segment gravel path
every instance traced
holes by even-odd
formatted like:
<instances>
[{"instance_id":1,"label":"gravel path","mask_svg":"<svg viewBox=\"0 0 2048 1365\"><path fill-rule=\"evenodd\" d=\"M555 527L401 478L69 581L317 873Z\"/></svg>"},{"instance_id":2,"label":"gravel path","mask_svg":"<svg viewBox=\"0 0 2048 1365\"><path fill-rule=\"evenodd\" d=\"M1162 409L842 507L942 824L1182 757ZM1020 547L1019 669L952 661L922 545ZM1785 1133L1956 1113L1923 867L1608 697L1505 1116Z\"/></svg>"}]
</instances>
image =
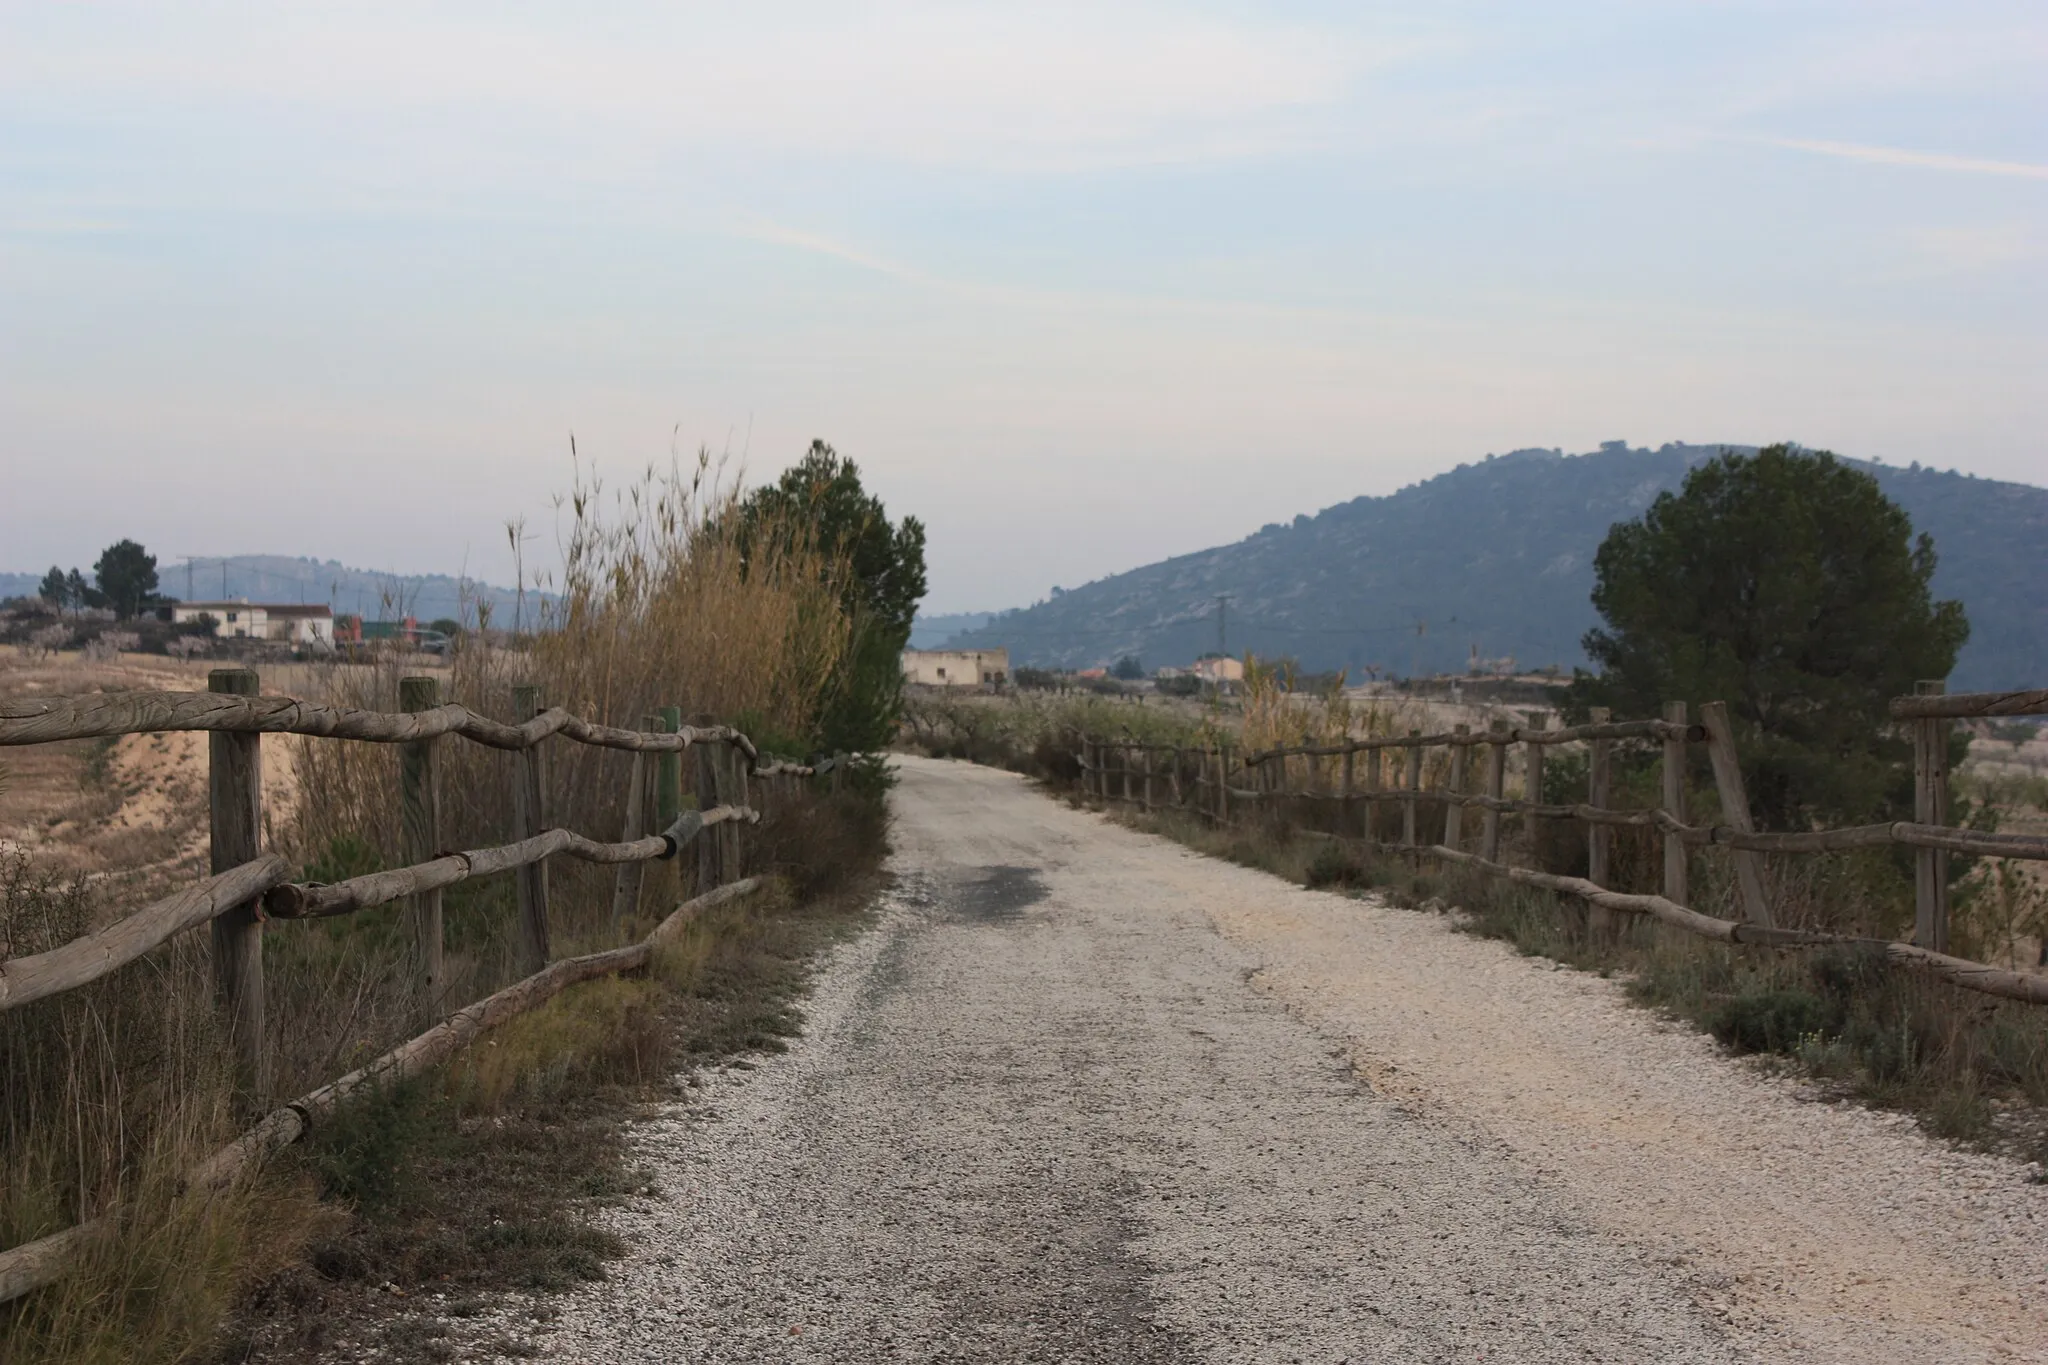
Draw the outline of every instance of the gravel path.
<instances>
[{"instance_id":1,"label":"gravel path","mask_svg":"<svg viewBox=\"0 0 2048 1365\"><path fill-rule=\"evenodd\" d=\"M462 1335L551 1359L582 1361L1083 1361L1118 1362L2048 1360L2048 1192L2013 1164L1945 1151L1881 1115L1812 1103L1622 1001L1612 983L1548 967L1414 913L1298 889L1054 804L1006 773L905 759L897 799L897 888L876 928L835 953L807 1007L807 1035L787 1054L705 1076L697 1096L639 1129L661 1193L610 1215L634 1248L610 1279L531 1315L515 1305Z\"/></svg>"}]
</instances>

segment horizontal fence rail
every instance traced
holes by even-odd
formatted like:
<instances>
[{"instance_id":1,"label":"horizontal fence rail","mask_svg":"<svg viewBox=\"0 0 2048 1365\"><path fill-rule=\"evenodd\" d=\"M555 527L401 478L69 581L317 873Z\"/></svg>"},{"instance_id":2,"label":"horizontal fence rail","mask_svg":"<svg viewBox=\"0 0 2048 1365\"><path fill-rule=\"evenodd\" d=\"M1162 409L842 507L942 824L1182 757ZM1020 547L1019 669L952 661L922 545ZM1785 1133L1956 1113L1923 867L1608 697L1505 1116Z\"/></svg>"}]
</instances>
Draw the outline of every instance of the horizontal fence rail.
<instances>
[{"instance_id":1,"label":"horizontal fence rail","mask_svg":"<svg viewBox=\"0 0 2048 1365\"><path fill-rule=\"evenodd\" d=\"M352 1072L274 1110L186 1175L187 1188L198 1190L224 1189L263 1157L304 1137L329 1118L347 1097L363 1089L416 1076L451 1057L488 1030L532 1010L576 983L648 967L657 951L703 913L759 890L761 878L746 878L681 904L639 943L553 963L541 971L457 1011L436 1026ZM0 1304L62 1279L78 1252L95 1236L105 1232L115 1214L111 1213L0 1252Z\"/></svg>"},{"instance_id":2,"label":"horizontal fence rail","mask_svg":"<svg viewBox=\"0 0 2048 1365\"><path fill-rule=\"evenodd\" d=\"M699 743L730 743L752 758L759 756L751 740L732 727L681 728L672 733L645 732L593 723L558 707L548 709L519 724L500 723L454 702L412 713L390 713L312 703L293 698L164 691L134 691L79 698L68 697L0 702L0 747L130 734L188 731L291 734L384 743L411 743L453 734L499 750L526 750L554 735L592 746L639 752L679 752Z\"/></svg>"},{"instance_id":3,"label":"horizontal fence rail","mask_svg":"<svg viewBox=\"0 0 2048 1365\"><path fill-rule=\"evenodd\" d=\"M0 961L0 1010L13 1008L89 983L137 959L183 931L197 927L289 880L289 867L281 856L267 855L136 910L99 931L43 953Z\"/></svg>"},{"instance_id":4,"label":"horizontal fence rail","mask_svg":"<svg viewBox=\"0 0 2048 1365\"><path fill-rule=\"evenodd\" d=\"M1474 747L1492 744L1522 743L1553 744L1594 740L1671 739L1702 743L1708 738L1704 726L1675 724L1661 719L1591 724L1552 730L1518 727L1476 732L1455 732L1362 738L1340 744L1320 746L1287 746L1245 754L1242 762L1247 766L1257 766L1269 760L1295 756L1328 757L1379 750L1430 747Z\"/></svg>"},{"instance_id":5,"label":"horizontal fence rail","mask_svg":"<svg viewBox=\"0 0 2048 1365\"><path fill-rule=\"evenodd\" d=\"M2025 715L2048 715L2048 689L1985 693L1923 694L1892 699L1889 710L1894 719L1967 719Z\"/></svg>"},{"instance_id":6,"label":"horizontal fence rail","mask_svg":"<svg viewBox=\"0 0 2048 1365\"><path fill-rule=\"evenodd\" d=\"M598 864L620 864L669 859L705 829L731 821L759 822L759 813L747 807L719 807L707 812L685 811L664 834L622 843L598 843L566 829L553 829L518 843L452 854L420 864L368 874L333 884L280 884L263 893L265 913L274 918L308 918L341 915L492 874L510 871L560 853Z\"/></svg>"},{"instance_id":7,"label":"horizontal fence rail","mask_svg":"<svg viewBox=\"0 0 2048 1365\"><path fill-rule=\"evenodd\" d=\"M1572 895L1604 908L1647 914L1699 936L1725 942L1787 947L1865 945L1882 948L1891 959L1979 992L2031 1003L2048 1004L2048 976L2018 972L1926 950L1907 943L1823 932L1767 927L1708 916L1658 896L1614 892L1583 879L1489 862L1466 852L1437 845L1426 850L1436 857L1528 885Z\"/></svg>"},{"instance_id":8,"label":"horizontal fence rail","mask_svg":"<svg viewBox=\"0 0 2048 1365\"><path fill-rule=\"evenodd\" d=\"M1084 736L1075 757L1084 792L1105 802L1185 811L1222 825L1247 808L1279 813L1282 804L1335 807L1347 826L1362 803L1370 846L1411 856L1427 856L1586 900L1599 927L1610 912L1642 913L1714 941L1792 947L1849 944L1879 945L1889 960L1975 991L2028 1003L2048 1003L2048 977L1970 961L1947 954L1947 860L1951 853L2048 862L2048 836L1964 829L1947 824L1947 720L2048 713L2048 690L1945 695L1937 682L1889 704L1892 717L1914 728L1916 819L1841 828L1764 833L1753 828L1725 706L1711 702L1701 709L1703 724L1688 724L1684 704L1668 704L1663 719L1615 722L1596 709L1590 724L1554 729L1529 726L1357 738L1334 744L1284 746L1238 754L1227 741L1193 747ZM1900 845L1916 851L1916 927L1912 943L1781 928L1775 924L1756 855L1824 853ZM1502 816L1574 821L1586 827L1591 877L1568 877L1512 866L1500 860ZM1526 793L1541 789L1544 749L1568 741L1589 746L1589 802L1560 804L1505 796L1505 753L1516 744L1527 754ZM1609 830L1619 827L1647 828L1664 839L1664 895L1625 894L1606 887ZM1686 907L1686 849L1723 847L1735 861L1736 883L1746 918L1736 922ZM1662 801L1656 809L1622 809L1611 805L1611 744L1651 740L1661 745ZM1685 750L1689 744L1706 744L1726 823L1694 824L1685 820ZM1450 786L1424 787L1420 754L1432 746L1451 749ZM1371 837L1369 821L1382 804L1402 810L1402 839L1392 844ZM1425 847L1417 837L1417 808L1443 807L1446 840ZM1470 829L1458 816L1465 809L1481 811L1481 855L1455 846ZM1486 792L1471 792L1469 752L1490 745L1483 757ZM1306 759L1310 785L1291 786L1288 759ZM1402 762L1382 764L1380 751L1401 751ZM1353 760L1365 755L1363 781Z\"/></svg>"},{"instance_id":9,"label":"horizontal fence rail","mask_svg":"<svg viewBox=\"0 0 2048 1365\"><path fill-rule=\"evenodd\" d=\"M0 700L0 747L188 730L209 733L212 875L50 951L0 961L0 1012L100 980L185 932L212 924L215 983L244 1098L267 1102L261 934L266 921L334 916L404 900L414 920L416 983L423 1024L434 1020L443 988L440 893L482 875L515 873L521 941L528 966L520 981L438 1020L407 1044L271 1113L191 1176L196 1188L218 1188L267 1151L298 1139L350 1094L375 1081L412 1075L446 1059L480 1033L549 999L576 981L647 967L655 952L698 914L761 887L760 878L741 878L737 830L762 818L747 796L749 780L841 777L846 755L807 764L765 757L744 732L706 719L686 726L672 706L637 730L595 723L558 707L541 707L538 687L514 688L514 709L526 718L510 724L440 700L437 679L404 678L400 712L381 712L258 694L256 674L246 669L215 670L206 693L158 691ZM257 745L266 733L401 745L398 801L409 864L329 884L294 882L284 858L261 851L262 791ZM547 860L558 855L619 867L610 907L615 924L637 914L643 866L695 846L698 891L637 944L565 960L549 961ZM437 742L450 735L519 755L512 789L516 838L504 844L452 853L440 851ZM606 843L565 827L543 828L547 796L541 745L552 737L633 754L621 839ZM0 1303L56 1280L112 1213L0 1253ZM697 750L695 807L685 808L682 754Z\"/></svg>"}]
</instances>

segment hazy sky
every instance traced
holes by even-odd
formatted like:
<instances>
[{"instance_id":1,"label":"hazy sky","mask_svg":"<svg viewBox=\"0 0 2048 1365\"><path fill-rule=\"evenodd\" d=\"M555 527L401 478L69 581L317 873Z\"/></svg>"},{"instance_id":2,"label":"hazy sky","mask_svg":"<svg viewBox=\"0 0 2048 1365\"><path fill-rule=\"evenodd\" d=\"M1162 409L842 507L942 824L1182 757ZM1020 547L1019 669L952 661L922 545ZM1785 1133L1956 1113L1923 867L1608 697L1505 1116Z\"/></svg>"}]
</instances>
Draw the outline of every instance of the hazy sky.
<instances>
[{"instance_id":1,"label":"hazy sky","mask_svg":"<svg viewBox=\"0 0 2048 1365\"><path fill-rule=\"evenodd\" d=\"M1515 446L1794 439L1859 455L2048 483L2048 7L2031 2L1084 5L585 4L0 5L0 569L89 562L108 540L132 534L165 556L267 551L510 580L503 521L522 512L552 552L551 495L569 484L568 438L611 477L708 442L766 478L821 436L857 460L892 508L928 522L936 611L1008 605Z\"/></svg>"}]
</instances>

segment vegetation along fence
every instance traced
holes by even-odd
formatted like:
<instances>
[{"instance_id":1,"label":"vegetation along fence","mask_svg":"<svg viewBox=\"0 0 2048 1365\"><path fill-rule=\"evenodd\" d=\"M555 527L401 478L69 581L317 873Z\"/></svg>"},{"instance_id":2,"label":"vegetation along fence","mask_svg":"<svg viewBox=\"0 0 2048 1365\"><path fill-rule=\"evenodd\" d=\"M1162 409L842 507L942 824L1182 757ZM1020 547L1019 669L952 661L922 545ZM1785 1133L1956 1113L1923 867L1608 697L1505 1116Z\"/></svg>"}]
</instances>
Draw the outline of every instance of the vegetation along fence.
<instances>
[{"instance_id":1,"label":"vegetation along fence","mask_svg":"<svg viewBox=\"0 0 2048 1365\"><path fill-rule=\"evenodd\" d=\"M1725 703L1706 703L1698 724L1688 723L1686 703L1666 703L1661 719L1617 722L1596 708L1591 723L1568 728L1496 727L1478 733L1462 724L1449 733L1391 736L1239 754L1226 742L1199 749L1084 737L1078 758L1086 791L1104 802L1189 811L1226 825L1250 810L1276 811L1286 802L1333 804L1335 833L1413 857L1427 856L1586 900L1591 932L1610 931L1615 913L1644 914L1710 940L1791 947L1878 942L1889 959L1974 991L2048 1005L2048 976L2009 970L1948 955L1948 858L1955 853L2048 861L2048 837L1974 831L1948 825L1948 729L1953 720L2048 714L2048 690L1947 695L1937 682L1890 703L1892 718L1913 728L1915 820L1842 828L1766 834L1753 828ZM1760 863L1764 853L1808 854L1886 846L1909 846L1915 853L1915 931L1910 943L1779 926L1775 921ZM1503 862L1503 816L1519 816L1534 844L1534 821L1568 819L1585 826L1587 877L1561 876ZM1641 825L1662 833L1662 894L1628 894L1608 888L1613 829ZM1720 919L1687 907L1689 850L1704 845L1730 850L1743 920ZM1613 803L1613 745L1654 740L1660 747L1661 802L1653 809L1618 809ZM1542 804L1545 752L1565 743L1585 746L1589 789L1584 803ZM1685 780L1687 745L1705 744L1723 816L1720 825L1688 824ZM1505 797L1506 756L1511 745L1525 746L1524 798ZM1443 842L1424 846L1418 838L1418 808L1441 807ZM1424 787L1424 750L1449 749L1443 784ZM1399 843L1374 838L1383 802L1400 808ZM1483 790L1472 791L1475 754ZM1468 809L1479 813L1476 831L1465 822Z\"/></svg>"},{"instance_id":2,"label":"vegetation along fence","mask_svg":"<svg viewBox=\"0 0 2048 1365\"><path fill-rule=\"evenodd\" d=\"M0 747L179 730L210 732L210 877L56 949L0 962L0 1011L15 1008L100 979L187 930L210 924L215 989L238 1069L238 1088L254 1113L271 1104L262 945L266 922L336 915L403 900L411 923L413 994L423 1032L389 1053L270 1112L189 1175L197 1189L222 1188L264 1153L298 1140L353 1091L420 1073L450 1056L486 1030L536 1007L576 982L646 967L658 948L701 912L757 889L760 879L741 877L740 827L761 818L749 802L749 780L774 788L835 768L835 759L812 766L763 759L747 736L728 726L684 724L673 706L638 730L599 725L543 703L538 687L514 688L515 725L440 700L436 678L403 679L399 714L361 710L258 695L258 675L244 668L210 673L208 693L134 692L0 702ZM325 885L294 883L284 858L264 851L260 740L265 733L401 744L398 799L409 865ZM637 914L645 863L674 857L691 843L696 847L696 893L637 944L550 962L548 858L559 854L616 867L611 914L620 923ZM462 881L513 872L525 978L445 1017L441 891ZM450 735L520 755L514 778L514 841L452 854L441 850L437 748ZM620 840L604 843L548 823L545 741L555 737L632 754ZM107 1214L100 1219L0 1252L0 1303L54 1281ZM694 752L696 809L683 809L683 756Z\"/></svg>"}]
</instances>

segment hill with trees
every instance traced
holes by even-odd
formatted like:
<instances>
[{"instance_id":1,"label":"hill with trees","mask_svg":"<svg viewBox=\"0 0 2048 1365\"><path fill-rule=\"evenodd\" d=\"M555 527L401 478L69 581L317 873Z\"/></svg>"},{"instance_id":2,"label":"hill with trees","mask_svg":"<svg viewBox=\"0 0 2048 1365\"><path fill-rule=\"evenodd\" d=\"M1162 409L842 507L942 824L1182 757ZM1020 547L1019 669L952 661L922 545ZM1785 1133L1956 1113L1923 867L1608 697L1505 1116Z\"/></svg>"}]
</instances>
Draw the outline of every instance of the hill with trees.
<instances>
[{"instance_id":1,"label":"hill with trees","mask_svg":"<svg viewBox=\"0 0 2048 1365\"><path fill-rule=\"evenodd\" d=\"M1659 493L1678 488L1688 470L1725 450L1753 452L1757 447L1667 444L1653 451L1614 441L1581 456L1537 448L1490 456L1385 496L1360 498L1261 529L1237 543L1184 555L1066 591L953 638L962 647L1008 646L1017 665L1085 668L1135 654L1148 666L1184 664L1219 647L1219 595L1228 652L1295 657L1308 670L1349 669L1354 677L1462 672L1472 665L1570 669L1587 664L1580 640L1599 621L1592 605L1595 553L1613 523L1640 516ZM2048 673L2048 490L1915 466L1904 468L1849 460L1877 478L1881 487L1934 542L1938 560L1931 587L1938 597L1962 601L1972 628L1951 680L1956 688L2039 686Z\"/></svg>"}]
</instances>

